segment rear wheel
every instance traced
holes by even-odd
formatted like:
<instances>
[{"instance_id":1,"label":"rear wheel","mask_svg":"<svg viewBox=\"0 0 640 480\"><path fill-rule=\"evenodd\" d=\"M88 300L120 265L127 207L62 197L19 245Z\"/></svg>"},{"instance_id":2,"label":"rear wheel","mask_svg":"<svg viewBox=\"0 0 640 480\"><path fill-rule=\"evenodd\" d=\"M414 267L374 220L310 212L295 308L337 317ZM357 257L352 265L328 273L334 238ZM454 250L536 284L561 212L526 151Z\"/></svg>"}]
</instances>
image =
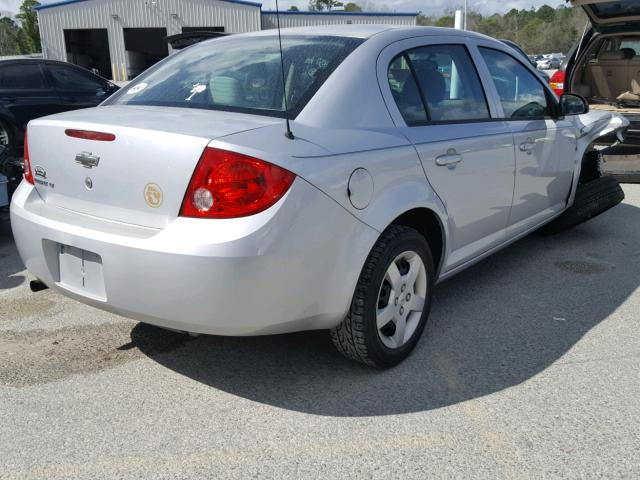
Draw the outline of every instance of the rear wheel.
<instances>
[{"instance_id":1,"label":"rear wheel","mask_svg":"<svg viewBox=\"0 0 640 480\"><path fill-rule=\"evenodd\" d=\"M540 229L541 233L546 234L553 234L561 232L585 222L601 214L622 202L625 198L624 193L617 180L612 177L604 176L587 182L578 186L575 199L573 205L557 218Z\"/></svg>"},{"instance_id":2,"label":"rear wheel","mask_svg":"<svg viewBox=\"0 0 640 480\"><path fill-rule=\"evenodd\" d=\"M331 331L331 337L337 349L349 359L379 368L386 368L396 365L409 355L417 343L425 327L429 313L435 273L429 245L423 236L412 228L401 226L392 226L383 233L369 255L359 279L349 313L343 322Z\"/></svg>"}]
</instances>

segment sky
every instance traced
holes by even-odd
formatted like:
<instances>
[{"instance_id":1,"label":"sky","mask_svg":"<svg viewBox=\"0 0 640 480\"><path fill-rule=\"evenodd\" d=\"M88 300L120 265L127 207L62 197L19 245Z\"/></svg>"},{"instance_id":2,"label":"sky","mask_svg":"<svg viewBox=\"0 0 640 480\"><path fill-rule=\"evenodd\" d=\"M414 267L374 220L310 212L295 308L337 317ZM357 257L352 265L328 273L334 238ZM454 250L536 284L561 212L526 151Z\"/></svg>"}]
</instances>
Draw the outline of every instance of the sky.
<instances>
[{"instance_id":1,"label":"sky","mask_svg":"<svg viewBox=\"0 0 640 480\"><path fill-rule=\"evenodd\" d=\"M447 9L454 8L462 4L464 0L365 0L359 3L366 4L369 10L384 9L399 12L414 12L421 11L428 15L441 14ZM498 12L503 13L513 8L521 9L525 8L538 7L546 3L552 6L556 6L566 2L563 0L468 0L469 8L484 14L494 13ZM295 5L302 9L306 9L309 0L278 0L281 9L287 9L290 5ZM21 0L0 0L0 10L17 11ZM264 9L274 9L276 0L251 0L257 3L262 3ZM41 0L41 3L51 3L58 0ZM132 1L143 1L141 0L128 0Z\"/></svg>"}]
</instances>

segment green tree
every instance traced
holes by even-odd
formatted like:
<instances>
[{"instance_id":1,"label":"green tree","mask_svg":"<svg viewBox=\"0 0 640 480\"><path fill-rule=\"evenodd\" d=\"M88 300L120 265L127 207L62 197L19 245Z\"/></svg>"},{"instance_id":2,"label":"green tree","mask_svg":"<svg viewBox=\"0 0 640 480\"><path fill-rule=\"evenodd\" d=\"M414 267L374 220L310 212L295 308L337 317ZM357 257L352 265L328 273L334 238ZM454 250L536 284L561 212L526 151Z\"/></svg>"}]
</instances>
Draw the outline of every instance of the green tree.
<instances>
[{"instance_id":1,"label":"green tree","mask_svg":"<svg viewBox=\"0 0 640 480\"><path fill-rule=\"evenodd\" d=\"M29 51L28 53L35 53L41 51L41 45L37 14L35 10L40 4L37 0L24 0L20 7L20 13L15 17L20 21L21 27L27 39Z\"/></svg>"},{"instance_id":2,"label":"green tree","mask_svg":"<svg viewBox=\"0 0 640 480\"><path fill-rule=\"evenodd\" d=\"M345 4L344 8L346 12L362 12L363 10L361 6L355 3L351 2L350 2L346 4Z\"/></svg>"},{"instance_id":3,"label":"green tree","mask_svg":"<svg viewBox=\"0 0 640 480\"><path fill-rule=\"evenodd\" d=\"M17 38L18 27L12 19L8 17L4 17L0 19L0 55L4 56L20 54Z\"/></svg>"},{"instance_id":4,"label":"green tree","mask_svg":"<svg viewBox=\"0 0 640 480\"><path fill-rule=\"evenodd\" d=\"M14 20L8 17L2 17L0 20L0 56L17 55L31 53L28 40L24 31L24 30L19 27Z\"/></svg>"},{"instance_id":5,"label":"green tree","mask_svg":"<svg viewBox=\"0 0 640 480\"><path fill-rule=\"evenodd\" d=\"M320 11L331 10L336 7L343 6L342 2L335 0L309 0L309 11Z\"/></svg>"},{"instance_id":6,"label":"green tree","mask_svg":"<svg viewBox=\"0 0 640 480\"><path fill-rule=\"evenodd\" d=\"M293 11L298 12L299 10L300 9L296 6L294 5L289 7L288 11Z\"/></svg>"},{"instance_id":7,"label":"green tree","mask_svg":"<svg viewBox=\"0 0 640 480\"><path fill-rule=\"evenodd\" d=\"M452 15L449 15L441 17L440 18L436 20L434 25L440 27L454 27L455 23L455 19Z\"/></svg>"},{"instance_id":8,"label":"green tree","mask_svg":"<svg viewBox=\"0 0 640 480\"><path fill-rule=\"evenodd\" d=\"M555 17L555 10L551 7L546 4L542 6L537 10L536 14L538 18L545 22L553 22Z\"/></svg>"}]
</instances>

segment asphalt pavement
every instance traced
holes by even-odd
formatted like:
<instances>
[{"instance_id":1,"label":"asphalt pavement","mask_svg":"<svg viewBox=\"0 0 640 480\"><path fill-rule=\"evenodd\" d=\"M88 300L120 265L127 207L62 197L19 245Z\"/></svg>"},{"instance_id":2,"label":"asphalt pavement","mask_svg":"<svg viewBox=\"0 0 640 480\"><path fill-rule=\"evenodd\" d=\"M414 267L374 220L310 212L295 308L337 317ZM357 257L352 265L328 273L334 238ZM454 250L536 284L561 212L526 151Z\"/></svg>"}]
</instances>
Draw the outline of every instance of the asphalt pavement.
<instances>
[{"instance_id":1,"label":"asphalt pavement","mask_svg":"<svg viewBox=\"0 0 640 480\"><path fill-rule=\"evenodd\" d=\"M431 320L415 353L399 367L386 371L374 371L348 362L335 353L325 331L257 338L188 337L131 321L84 306L50 291L32 294L28 287L29 276L18 258L6 216L0 225L0 479L63 479L388 478L420 479L433 478L640 478L640 185L628 185L625 203L584 225L552 238L532 235L437 287Z\"/></svg>"}]
</instances>

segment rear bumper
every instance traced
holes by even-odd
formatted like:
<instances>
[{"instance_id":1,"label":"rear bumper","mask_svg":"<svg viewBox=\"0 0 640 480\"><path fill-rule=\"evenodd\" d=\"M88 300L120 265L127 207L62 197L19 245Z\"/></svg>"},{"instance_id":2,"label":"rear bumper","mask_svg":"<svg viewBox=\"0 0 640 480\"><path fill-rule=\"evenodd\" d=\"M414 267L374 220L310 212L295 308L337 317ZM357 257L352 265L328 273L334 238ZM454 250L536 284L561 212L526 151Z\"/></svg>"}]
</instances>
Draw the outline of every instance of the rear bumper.
<instances>
[{"instance_id":1,"label":"rear bumper","mask_svg":"<svg viewBox=\"0 0 640 480\"><path fill-rule=\"evenodd\" d=\"M198 333L228 335L253 335L330 328L339 323L345 315L362 266L378 234L305 181L297 179L286 197L266 212L251 217L229 220L206 220L178 218L161 231L93 218L46 205L32 186L23 182L14 195L11 206L11 222L19 253L28 270L51 288L87 304L140 321L164 327ZM58 249L59 244L95 253L101 257L105 299L96 298L68 288L61 282Z\"/></svg>"}]
</instances>

